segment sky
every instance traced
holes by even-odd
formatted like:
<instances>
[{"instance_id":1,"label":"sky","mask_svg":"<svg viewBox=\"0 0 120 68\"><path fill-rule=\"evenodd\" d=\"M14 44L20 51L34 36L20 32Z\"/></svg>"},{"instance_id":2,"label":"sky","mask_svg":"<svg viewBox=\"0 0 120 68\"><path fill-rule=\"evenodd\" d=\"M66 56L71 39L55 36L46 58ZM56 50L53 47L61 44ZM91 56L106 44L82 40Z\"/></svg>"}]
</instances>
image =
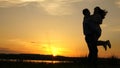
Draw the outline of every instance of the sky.
<instances>
[{"instance_id":1,"label":"sky","mask_svg":"<svg viewBox=\"0 0 120 68\"><path fill-rule=\"evenodd\" d=\"M0 53L8 53L6 54L13 53L17 54L21 53L40 54L47 54L56 56L57 55L67 56L74 57L81 57L85 56L89 53L87 45L84 39L83 29L82 25L83 21L83 17L82 10L87 7L90 11L92 15L94 7L98 6L108 11L108 13L101 26L102 30L102 34L100 38L100 40L110 40L112 47L111 49L108 48L106 52L102 46L98 47L99 51L98 55L100 56L98 57L108 57L115 56L120 58L120 48L119 50L120 43L119 39L120 31L120 4L120 0L0 0Z\"/></svg>"}]
</instances>

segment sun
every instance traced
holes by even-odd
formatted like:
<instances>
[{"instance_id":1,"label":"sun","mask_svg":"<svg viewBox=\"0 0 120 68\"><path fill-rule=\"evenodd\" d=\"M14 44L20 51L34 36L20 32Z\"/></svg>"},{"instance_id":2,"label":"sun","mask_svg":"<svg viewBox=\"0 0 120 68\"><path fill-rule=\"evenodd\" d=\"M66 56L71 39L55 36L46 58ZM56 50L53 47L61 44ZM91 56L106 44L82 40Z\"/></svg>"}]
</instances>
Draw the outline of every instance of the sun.
<instances>
[{"instance_id":1,"label":"sun","mask_svg":"<svg viewBox=\"0 0 120 68\"><path fill-rule=\"evenodd\" d=\"M51 52L53 56L56 56L60 54L59 48L53 47L51 47Z\"/></svg>"},{"instance_id":2,"label":"sun","mask_svg":"<svg viewBox=\"0 0 120 68\"><path fill-rule=\"evenodd\" d=\"M42 49L46 52L43 53L51 55L56 56L61 54L61 48L57 47L47 44L43 44L44 48Z\"/></svg>"}]
</instances>

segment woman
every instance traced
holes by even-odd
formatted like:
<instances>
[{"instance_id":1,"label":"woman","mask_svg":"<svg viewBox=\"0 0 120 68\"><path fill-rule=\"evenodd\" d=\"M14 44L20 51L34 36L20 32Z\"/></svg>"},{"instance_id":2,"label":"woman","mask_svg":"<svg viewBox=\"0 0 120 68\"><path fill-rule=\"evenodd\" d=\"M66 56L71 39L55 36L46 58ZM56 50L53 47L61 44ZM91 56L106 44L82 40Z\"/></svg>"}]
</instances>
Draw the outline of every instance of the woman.
<instances>
[{"instance_id":1,"label":"woman","mask_svg":"<svg viewBox=\"0 0 120 68\"><path fill-rule=\"evenodd\" d=\"M105 10L103 10L99 7L95 7L94 10L94 14L92 16L92 20L94 23L94 27L96 28L92 30L96 30L94 31L95 33L94 32L95 36L96 40L97 40L100 38L101 34L102 31L100 26L102 23L102 22L105 17L107 13L107 11ZM100 41L97 41L97 46L102 45L104 46L105 50L107 50L107 44L110 49L111 47L111 45L109 40L105 41L98 40Z\"/></svg>"}]
</instances>

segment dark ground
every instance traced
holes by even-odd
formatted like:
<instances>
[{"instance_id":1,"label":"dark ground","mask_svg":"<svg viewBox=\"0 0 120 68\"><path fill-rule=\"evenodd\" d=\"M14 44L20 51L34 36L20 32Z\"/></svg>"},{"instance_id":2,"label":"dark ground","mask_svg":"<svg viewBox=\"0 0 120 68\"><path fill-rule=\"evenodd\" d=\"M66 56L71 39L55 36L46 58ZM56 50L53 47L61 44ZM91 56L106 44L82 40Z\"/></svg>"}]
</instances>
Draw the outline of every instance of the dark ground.
<instances>
[{"instance_id":1,"label":"dark ground","mask_svg":"<svg viewBox=\"0 0 120 68\"><path fill-rule=\"evenodd\" d=\"M94 67L90 65L88 65L84 63L85 64L81 63L40 63L26 62L0 62L0 68L120 68L120 64L106 64L100 63L96 66L98 67Z\"/></svg>"},{"instance_id":2,"label":"dark ground","mask_svg":"<svg viewBox=\"0 0 120 68\"><path fill-rule=\"evenodd\" d=\"M120 68L120 59L113 56L109 58L98 58L97 66L92 65L88 64L87 63L87 57L68 57L58 56L54 57L50 55L46 55L32 54L0 54L0 68ZM43 60L48 60L52 61L51 63L43 62L24 62L24 60L38 60L38 61L40 60L45 61ZM63 63L65 62L59 63L54 63L52 62L57 60L58 61L70 61L66 63L67 62ZM16 61L11 61L11 60L15 60Z\"/></svg>"}]
</instances>

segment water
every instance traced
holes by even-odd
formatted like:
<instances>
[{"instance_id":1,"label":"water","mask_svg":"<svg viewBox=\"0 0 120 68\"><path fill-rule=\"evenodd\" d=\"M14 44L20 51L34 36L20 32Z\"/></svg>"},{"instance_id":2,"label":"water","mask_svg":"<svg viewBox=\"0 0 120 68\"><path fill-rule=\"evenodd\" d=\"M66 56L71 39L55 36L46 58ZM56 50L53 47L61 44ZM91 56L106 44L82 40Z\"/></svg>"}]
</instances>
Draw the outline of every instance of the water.
<instances>
[{"instance_id":1,"label":"water","mask_svg":"<svg viewBox=\"0 0 120 68\"><path fill-rule=\"evenodd\" d=\"M72 61L64 61L52 60L23 60L11 59L0 59L0 61L4 61L15 62L27 62L40 63L54 63L52 64L61 63L72 63Z\"/></svg>"}]
</instances>

